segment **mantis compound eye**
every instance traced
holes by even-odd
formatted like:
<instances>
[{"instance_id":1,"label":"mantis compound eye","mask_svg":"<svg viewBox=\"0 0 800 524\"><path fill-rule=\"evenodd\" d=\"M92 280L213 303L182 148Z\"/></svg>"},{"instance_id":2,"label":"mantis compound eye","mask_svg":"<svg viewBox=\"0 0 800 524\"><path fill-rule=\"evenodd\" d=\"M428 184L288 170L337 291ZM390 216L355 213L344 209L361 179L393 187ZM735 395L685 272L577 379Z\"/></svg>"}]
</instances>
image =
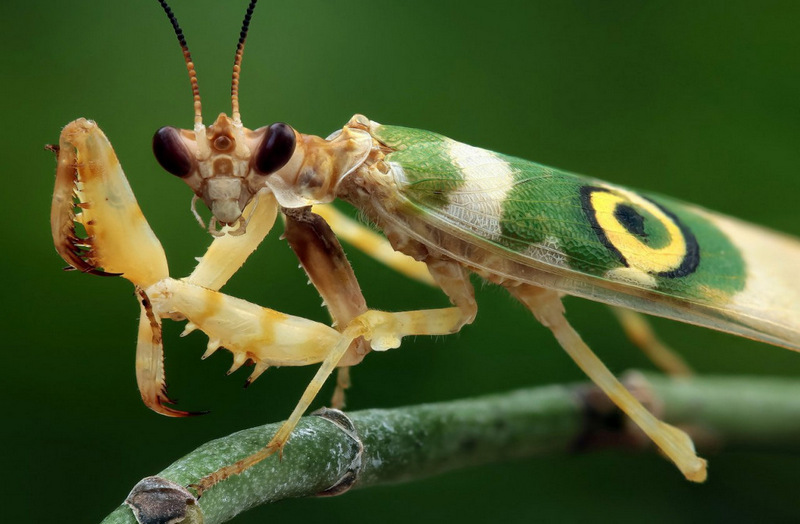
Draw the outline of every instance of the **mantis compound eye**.
<instances>
[{"instance_id":1,"label":"mantis compound eye","mask_svg":"<svg viewBox=\"0 0 800 524\"><path fill-rule=\"evenodd\" d=\"M254 161L254 168L262 175L268 175L275 172L285 165L291 157L294 151L296 143L295 134L291 126L283 123L273 123L267 130L263 138L258 147Z\"/></svg>"},{"instance_id":2,"label":"mantis compound eye","mask_svg":"<svg viewBox=\"0 0 800 524\"><path fill-rule=\"evenodd\" d=\"M194 159L192 154L183 142L180 136L180 131L176 128L167 126L159 129L154 135L152 145L154 154L158 162L165 170L174 175L180 177L187 177L192 171Z\"/></svg>"}]
</instances>

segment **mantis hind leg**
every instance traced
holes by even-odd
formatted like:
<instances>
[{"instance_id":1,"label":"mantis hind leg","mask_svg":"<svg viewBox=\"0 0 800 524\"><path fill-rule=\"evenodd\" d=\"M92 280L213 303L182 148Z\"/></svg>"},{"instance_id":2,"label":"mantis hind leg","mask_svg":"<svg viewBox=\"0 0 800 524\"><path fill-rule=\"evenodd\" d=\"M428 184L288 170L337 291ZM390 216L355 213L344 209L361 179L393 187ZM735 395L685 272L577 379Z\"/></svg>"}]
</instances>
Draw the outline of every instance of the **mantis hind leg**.
<instances>
[{"instance_id":1,"label":"mantis hind leg","mask_svg":"<svg viewBox=\"0 0 800 524\"><path fill-rule=\"evenodd\" d=\"M673 376L689 376L693 374L691 367L671 348L659 339L645 316L635 311L626 308L610 307L631 342L635 345L660 369L667 374Z\"/></svg>"},{"instance_id":2,"label":"mantis hind leg","mask_svg":"<svg viewBox=\"0 0 800 524\"><path fill-rule=\"evenodd\" d=\"M584 342L578 334L566 320L562 303L557 292L527 285L508 288L512 294L530 309L539 322L552 331L561 346L586 374L623 412L627 414L680 470L689 481L702 482L706 477L706 462L696 455L693 444L689 436L681 430L659 420L646 409L616 378Z\"/></svg>"}]
</instances>

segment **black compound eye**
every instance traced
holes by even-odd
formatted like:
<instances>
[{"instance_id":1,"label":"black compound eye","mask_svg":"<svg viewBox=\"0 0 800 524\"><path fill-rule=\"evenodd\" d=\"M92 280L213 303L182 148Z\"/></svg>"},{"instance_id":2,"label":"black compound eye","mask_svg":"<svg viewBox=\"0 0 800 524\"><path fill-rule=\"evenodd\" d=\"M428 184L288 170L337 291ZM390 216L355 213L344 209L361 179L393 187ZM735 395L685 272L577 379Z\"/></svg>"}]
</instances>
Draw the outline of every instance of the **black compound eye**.
<instances>
[{"instance_id":1,"label":"black compound eye","mask_svg":"<svg viewBox=\"0 0 800 524\"><path fill-rule=\"evenodd\" d=\"M296 144L295 134L291 126L283 123L275 123L268 128L261 142L258 147L254 161L254 167L261 175L268 175L278 170L288 162L294 151Z\"/></svg>"},{"instance_id":2,"label":"black compound eye","mask_svg":"<svg viewBox=\"0 0 800 524\"><path fill-rule=\"evenodd\" d=\"M180 132L177 128L167 126L161 128L155 133L152 144L154 154L158 162L165 170L174 175L180 177L188 176L192 170L194 160L193 156L181 139Z\"/></svg>"}]
</instances>

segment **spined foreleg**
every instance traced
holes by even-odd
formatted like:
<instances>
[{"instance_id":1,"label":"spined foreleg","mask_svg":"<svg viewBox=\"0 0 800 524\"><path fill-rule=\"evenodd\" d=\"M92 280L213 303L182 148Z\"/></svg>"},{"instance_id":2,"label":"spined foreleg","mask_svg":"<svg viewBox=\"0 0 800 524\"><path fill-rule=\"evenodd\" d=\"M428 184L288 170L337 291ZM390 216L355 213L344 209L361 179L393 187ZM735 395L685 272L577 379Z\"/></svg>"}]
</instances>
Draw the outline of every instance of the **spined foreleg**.
<instances>
[{"instance_id":1,"label":"spined foreleg","mask_svg":"<svg viewBox=\"0 0 800 524\"><path fill-rule=\"evenodd\" d=\"M336 333L336 341L326 338L325 344L320 344L327 354L320 367L291 414L267 445L258 452L208 475L199 481L194 487L199 495L217 483L242 472L275 453L280 452L300 419L318 393L320 389L345 354L352 343L360 337L369 341L375 350L385 350L398 347L403 337L411 335L442 335L456 332L463 325L464 317L462 311L457 307L434 310L424 310L393 313L374 311L368 311L352 320L341 333Z\"/></svg>"}]
</instances>

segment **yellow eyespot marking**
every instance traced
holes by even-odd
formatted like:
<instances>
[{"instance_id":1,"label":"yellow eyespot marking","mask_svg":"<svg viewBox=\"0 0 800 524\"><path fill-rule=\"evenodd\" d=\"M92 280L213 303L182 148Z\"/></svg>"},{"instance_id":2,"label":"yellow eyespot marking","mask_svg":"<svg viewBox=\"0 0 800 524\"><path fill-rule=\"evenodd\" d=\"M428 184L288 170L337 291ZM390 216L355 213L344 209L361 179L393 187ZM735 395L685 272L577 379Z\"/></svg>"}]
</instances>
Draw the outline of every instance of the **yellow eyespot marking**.
<instances>
[{"instance_id":1,"label":"yellow eyespot marking","mask_svg":"<svg viewBox=\"0 0 800 524\"><path fill-rule=\"evenodd\" d=\"M626 266L624 273L626 280L635 280L650 287L656 283L649 275L670 278L682 277L694 272L699 264L699 247L693 234L674 214L653 201L630 191L614 187L582 186L581 197L584 210L601 243ZM613 270L609 276L613 279L620 271Z\"/></svg>"}]
</instances>

